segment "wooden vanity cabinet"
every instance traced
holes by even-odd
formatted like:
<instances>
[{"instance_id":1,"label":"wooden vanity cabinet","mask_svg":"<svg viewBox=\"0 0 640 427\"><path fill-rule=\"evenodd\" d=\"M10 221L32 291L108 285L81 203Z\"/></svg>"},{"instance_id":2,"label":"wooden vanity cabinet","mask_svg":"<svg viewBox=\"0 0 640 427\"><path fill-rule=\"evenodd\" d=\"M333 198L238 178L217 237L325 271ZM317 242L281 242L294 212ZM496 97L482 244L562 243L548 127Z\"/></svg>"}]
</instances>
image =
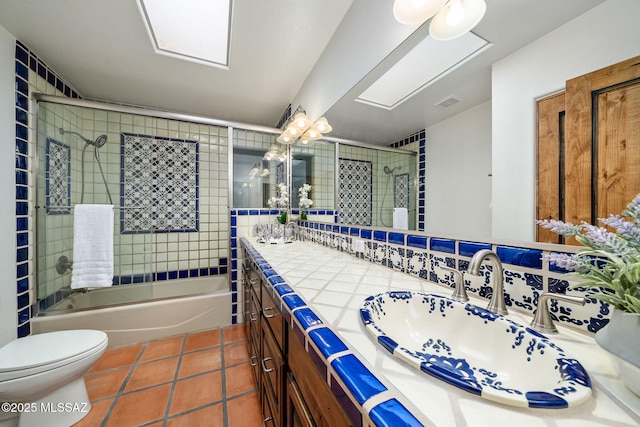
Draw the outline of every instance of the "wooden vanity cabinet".
<instances>
[{"instance_id":1,"label":"wooden vanity cabinet","mask_svg":"<svg viewBox=\"0 0 640 427\"><path fill-rule=\"evenodd\" d=\"M263 425L267 427L310 427L314 426L339 427L352 425L324 379L320 374L304 348L285 321L271 293L273 289L250 264L243 264L243 312L249 352L263 413Z\"/></svg>"},{"instance_id":2,"label":"wooden vanity cabinet","mask_svg":"<svg viewBox=\"0 0 640 427\"><path fill-rule=\"evenodd\" d=\"M270 286L264 283L262 277L252 265L243 268L244 322L247 333L248 349L263 412L265 426L284 426L284 406L286 365L285 360L286 348L284 320L270 293Z\"/></svg>"},{"instance_id":3,"label":"wooden vanity cabinet","mask_svg":"<svg viewBox=\"0 0 640 427\"><path fill-rule=\"evenodd\" d=\"M289 333L287 362L290 371L287 381L287 392L288 390L286 409L288 427L301 426L335 427L340 426L354 426L335 397L324 378L320 374L300 341L294 335L292 329L288 328Z\"/></svg>"}]
</instances>

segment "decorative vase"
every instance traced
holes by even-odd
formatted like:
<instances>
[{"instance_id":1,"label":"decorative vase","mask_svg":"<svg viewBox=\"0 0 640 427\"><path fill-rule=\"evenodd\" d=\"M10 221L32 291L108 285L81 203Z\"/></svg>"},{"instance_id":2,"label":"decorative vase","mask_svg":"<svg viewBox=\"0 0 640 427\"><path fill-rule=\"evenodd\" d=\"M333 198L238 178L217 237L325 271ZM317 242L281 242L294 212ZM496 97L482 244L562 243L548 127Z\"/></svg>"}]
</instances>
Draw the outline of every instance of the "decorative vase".
<instances>
[{"instance_id":1,"label":"decorative vase","mask_svg":"<svg viewBox=\"0 0 640 427\"><path fill-rule=\"evenodd\" d=\"M640 316L628 313L618 309L614 309L610 322L603 328L596 332L595 337L597 343L610 354L621 380L629 390L640 397Z\"/></svg>"}]
</instances>

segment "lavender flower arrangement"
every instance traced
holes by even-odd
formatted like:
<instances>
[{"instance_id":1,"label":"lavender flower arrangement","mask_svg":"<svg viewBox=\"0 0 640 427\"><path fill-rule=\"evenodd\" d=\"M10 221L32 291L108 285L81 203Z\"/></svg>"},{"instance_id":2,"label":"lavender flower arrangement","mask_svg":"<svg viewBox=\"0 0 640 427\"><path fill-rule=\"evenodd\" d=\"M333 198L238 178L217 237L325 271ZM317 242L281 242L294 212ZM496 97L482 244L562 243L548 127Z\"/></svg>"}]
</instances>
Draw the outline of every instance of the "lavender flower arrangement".
<instances>
[{"instance_id":1,"label":"lavender flower arrangement","mask_svg":"<svg viewBox=\"0 0 640 427\"><path fill-rule=\"evenodd\" d=\"M618 215L612 215L607 218L599 218L600 222L616 230L615 234L604 228L583 222L579 225L556 220L539 220L535 222L541 226L565 237L575 237L577 241L585 247L574 255L562 254L551 254L545 257L552 263L573 272L569 274L582 280L571 288L584 287L592 291L590 296L603 301L625 312L640 315L640 194Z\"/></svg>"}]
</instances>

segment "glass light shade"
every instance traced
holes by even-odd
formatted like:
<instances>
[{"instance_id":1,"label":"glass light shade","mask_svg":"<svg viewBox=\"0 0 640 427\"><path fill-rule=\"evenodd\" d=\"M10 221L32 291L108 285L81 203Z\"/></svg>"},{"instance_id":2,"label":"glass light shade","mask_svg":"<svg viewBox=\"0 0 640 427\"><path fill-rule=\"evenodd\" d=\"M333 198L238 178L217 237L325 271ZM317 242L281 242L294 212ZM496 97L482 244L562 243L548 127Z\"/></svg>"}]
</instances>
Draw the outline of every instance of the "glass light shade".
<instances>
[{"instance_id":1,"label":"glass light shade","mask_svg":"<svg viewBox=\"0 0 640 427\"><path fill-rule=\"evenodd\" d=\"M282 144L289 145L294 143L296 139L288 135L286 135L286 132L277 137L276 140L277 142Z\"/></svg>"},{"instance_id":2,"label":"glass light shade","mask_svg":"<svg viewBox=\"0 0 640 427\"><path fill-rule=\"evenodd\" d=\"M282 135L285 135L290 137L294 139L299 137L300 135L301 137L301 131L296 126L290 125L285 129L285 130Z\"/></svg>"},{"instance_id":3,"label":"glass light shade","mask_svg":"<svg viewBox=\"0 0 640 427\"><path fill-rule=\"evenodd\" d=\"M311 128L323 134L328 133L332 131L332 127L329 124L326 118L324 116L315 121Z\"/></svg>"},{"instance_id":4,"label":"glass light shade","mask_svg":"<svg viewBox=\"0 0 640 427\"><path fill-rule=\"evenodd\" d=\"M309 139L304 136L298 140L298 145L305 147L308 147L313 145L315 144L315 140Z\"/></svg>"},{"instance_id":5,"label":"glass light shade","mask_svg":"<svg viewBox=\"0 0 640 427\"><path fill-rule=\"evenodd\" d=\"M447 1L448 0L395 0L393 7L393 13L396 20L402 24L409 25L414 25L421 24L436 14Z\"/></svg>"},{"instance_id":6,"label":"glass light shade","mask_svg":"<svg viewBox=\"0 0 640 427\"><path fill-rule=\"evenodd\" d=\"M306 129L311 123L304 112L300 112L295 114L294 118L290 126L294 126L302 130L302 129Z\"/></svg>"},{"instance_id":7,"label":"glass light shade","mask_svg":"<svg viewBox=\"0 0 640 427\"><path fill-rule=\"evenodd\" d=\"M429 31L432 38L438 40L449 40L460 36L466 33L475 27L483 17L486 11L486 4L484 0L452 0L434 16L430 24ZM458 24L452 26L447 21L454 21L459 20ZM459 15L451 17L449 15L452 11L452 7L454 4L453 13ZM461 9L464 14L460 20Z\"/></svg>"},{"instance_id":8,"label":"glass light shade","mask_svg":"<svg viewBox=\"0 0 640 427\"><path fill-rule=\"evenodd\" d=\"M313 129L310 129L305 132L301 138L302 140L306 140L313 141L322 138L322 134Z\"/></svg>"}]
</instances>

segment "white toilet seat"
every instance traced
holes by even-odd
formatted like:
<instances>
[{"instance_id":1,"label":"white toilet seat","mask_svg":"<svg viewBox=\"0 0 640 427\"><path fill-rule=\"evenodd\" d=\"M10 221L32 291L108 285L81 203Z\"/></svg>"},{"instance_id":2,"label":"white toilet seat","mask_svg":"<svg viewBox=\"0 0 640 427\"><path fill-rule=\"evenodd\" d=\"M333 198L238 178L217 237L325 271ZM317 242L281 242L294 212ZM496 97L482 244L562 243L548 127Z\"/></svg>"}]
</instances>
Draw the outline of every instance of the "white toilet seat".
<instances>
[{"instance_id":1,"label":"white toilet seat","mask_svg":"<svg viewBox=\"0 0 640 427\"><path fill-rule=\"evenodd\" d=\"M103 349L107 346L108 338L106 333L96 330L68 330L32 335L12 341L0 349L0 382L13 380L24 377L48 371L74 362L90 356Z\"/></svg>"}]
</instances>

